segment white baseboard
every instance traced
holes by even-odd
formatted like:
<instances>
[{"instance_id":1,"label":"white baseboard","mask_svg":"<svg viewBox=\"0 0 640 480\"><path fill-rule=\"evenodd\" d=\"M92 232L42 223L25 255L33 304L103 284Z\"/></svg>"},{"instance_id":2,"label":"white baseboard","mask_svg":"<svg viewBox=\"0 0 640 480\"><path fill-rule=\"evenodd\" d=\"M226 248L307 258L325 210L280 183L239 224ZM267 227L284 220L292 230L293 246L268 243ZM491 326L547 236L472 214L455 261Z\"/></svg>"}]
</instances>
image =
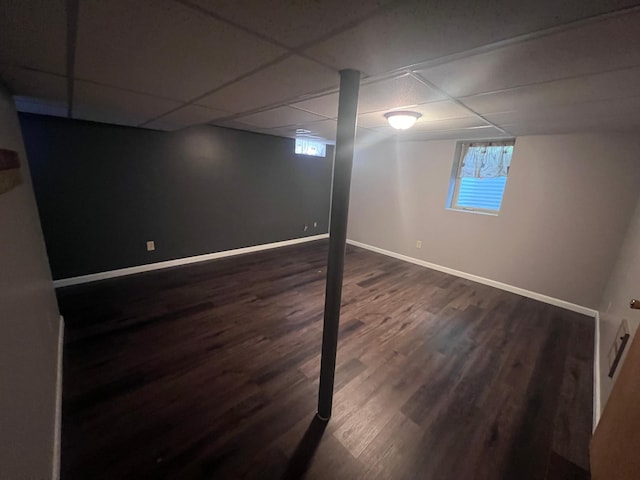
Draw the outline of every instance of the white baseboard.
<instances>
[{"instance_id":1,"label":"white baseboard","mask_svg":"<svg viewBox=\"0 0 640 480\"><path fill-rule=\"evenodd\" d=\"M593 429L599 421L601 411L600 394L600 329L599 312L593 309L518 287L432 263L363 243L348 239L348 244L428 268L446 273L540 301L595 318L594 372ZM219 252L144 265L53 281L56 288L172 267L249 253L323 239L329 237L329 233L313 236ZM55 438L54 443L54 480L59 478L62 379L62 357L64 321L61 316L59 340Z\"/></svg>"},{"instance_id":2,"label":"white baseboard","mask_svg":"<svg viewBox=\"0 0 640 480\"><path fill-rule=\"evenodd\" d=\"M594 350L594 370L593 413L593 431L594 431L600 419L601 411L601 392L600 369L600 321L599 312L597 312L595 318L595 327Z\"/></svg>"},{"instance_id":3,"label":"white baseboard","mask_svg":"<svg viewBox=\"0 0 640 480\"><path fill-rule=\"evenodd\" d=\"M362 248L418 265L470 280L533 299L585 315L594 317L595 326L593 386L593 431L600 418L601 410L600 361L600 327L599 312L593 309L518 287L435 264L352 240L347 240L347 243Z\"/></svg>"},{"instance_id":4,"label":"white baseboard","mask_svg":"<svg viewBox=\"0 0 640 480\"><path fill-rule=\"evenodd\" d=\"M277 248L323 239L328 238L329 233L265 244L200 255L126 268L64 279L54 281L54 287L57 288L134 274L184 265L216 259Z\"/></svg>"},{"instance_id":5,"label":"white baseboard","mask_svg":"<svg viewBox=\"0 0 640 480\"><path fill-rule=\"evenodd\" d=\"M373 246L352 240L347 240L347 243L362 248L418 265L490 286L556 306L595 318L598 314L598 311L593 309L566 301L497 281L428 262Z\"/></svg>"},{"instance_id":6,"label":"white baseboard","mask_svg":"<svg viewBox=\"0 0 640 480\"><path fill-rule=\"evenodd\" d=\"M60 315L59 326L57 359L56 382L56 389L54 430L52 480L59 480L60 476L61 442L62 405L63 356L64 326L64 317Z\"/></svg>"}]
</instances>

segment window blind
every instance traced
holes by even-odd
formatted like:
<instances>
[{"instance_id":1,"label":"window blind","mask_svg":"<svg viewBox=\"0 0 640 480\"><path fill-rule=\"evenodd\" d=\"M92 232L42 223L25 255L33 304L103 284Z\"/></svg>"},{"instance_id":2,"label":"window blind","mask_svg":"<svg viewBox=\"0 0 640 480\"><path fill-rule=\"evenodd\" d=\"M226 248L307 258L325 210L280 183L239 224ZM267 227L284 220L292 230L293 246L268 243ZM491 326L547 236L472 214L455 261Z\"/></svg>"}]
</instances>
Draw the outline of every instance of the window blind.
<instances>
[{"instance_id":1,"label":"window blind","mask_svg":"<svg viewBox=\"0 0 640 480\"><path fill-rule=\"evenodd\" d=\"M506 176L499 177L489 178L462 177L459 184L457 202L457 207L500 211L501 203L507 180Z\"/></svg>"}]
</instances>

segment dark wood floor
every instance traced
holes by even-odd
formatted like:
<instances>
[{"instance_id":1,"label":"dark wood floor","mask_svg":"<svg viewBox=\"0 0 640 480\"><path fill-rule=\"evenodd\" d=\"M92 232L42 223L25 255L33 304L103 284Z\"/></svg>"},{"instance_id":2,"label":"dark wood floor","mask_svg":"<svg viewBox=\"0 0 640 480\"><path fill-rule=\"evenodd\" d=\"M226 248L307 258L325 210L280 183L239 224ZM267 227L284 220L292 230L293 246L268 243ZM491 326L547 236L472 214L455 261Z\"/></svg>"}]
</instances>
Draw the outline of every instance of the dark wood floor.
<instances>
[{"instance_id":1,"label":"dark wood floor","mask_svg":"<svg viewBox=\"0 0 640 480\"><path fill-rule=\"evenodd\" d=\"M327 245L324 241L58 290L58 296L67 324L64 360L62 479L123 479L296 478L331 479L586 479L592 411L593 319L502 291L352 247L348 247L334 413L326 429L313 420L316 402Z\"/></svg>"}]
</instances>

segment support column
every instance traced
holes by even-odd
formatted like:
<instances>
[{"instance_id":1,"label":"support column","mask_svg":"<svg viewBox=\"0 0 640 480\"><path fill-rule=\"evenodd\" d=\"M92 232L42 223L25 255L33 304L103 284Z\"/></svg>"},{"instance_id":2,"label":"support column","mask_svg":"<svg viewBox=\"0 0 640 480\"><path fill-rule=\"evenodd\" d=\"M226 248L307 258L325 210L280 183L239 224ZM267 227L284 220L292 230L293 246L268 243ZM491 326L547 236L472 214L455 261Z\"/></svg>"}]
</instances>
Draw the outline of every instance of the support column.
<instances>
[{"instance_id":1,"label":"support column","mask_svg":"<svg viewBox=\"0 0 640 480\"><path fill-rule=\"evenodd\" d=\"M332 411L333 394L343 275L347 228L349 199L356 128L357 110L360 79L360 71L347 69L340 72L340 88L334 171L330 228L330 239L327 274L320 377L317 417L324 421L328 421Z\"/></svg>"}]
</instances>

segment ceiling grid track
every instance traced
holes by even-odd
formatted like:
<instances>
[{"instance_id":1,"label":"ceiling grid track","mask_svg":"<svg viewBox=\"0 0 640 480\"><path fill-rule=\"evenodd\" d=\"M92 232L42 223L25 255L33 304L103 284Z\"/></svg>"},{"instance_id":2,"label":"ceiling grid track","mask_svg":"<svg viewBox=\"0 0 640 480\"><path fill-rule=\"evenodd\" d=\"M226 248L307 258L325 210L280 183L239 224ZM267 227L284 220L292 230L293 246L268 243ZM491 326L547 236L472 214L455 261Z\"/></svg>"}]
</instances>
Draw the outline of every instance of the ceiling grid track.
<instances>
[{"instance_id":1,"label":"ceiling grid track","mask_svg":"<svg viewBox=\"0 0 640 480\"><path fill-rule=\"evenodd\" d=\"M196 104L200 100L219 91L255 74L292 56L292 53L286 53L243 74L236 78L226 82L219 86L196 97L189 101L185 102L181 105L170 110L162 114L148 120L137 126L143 127L152 122L162 118L187 106Z\"/></svg>"},{"instance_id":2,"label":"ceiling grid track","mask_svg":"<svg viewBox=\"0 0 640 480\"><path fill-rule=\"evenodd\" d=\"M516 45L530 41L573 30L606 20L640 12L640 5L601 14L552 27L520 35L462 51L438 57L428 60L393 69L389 73L408 71L416 71L434 67L444 64L491 52L503 48Z\"/></svg>"},{"instance_id":3,"label":"ceiling grid track","mask_svg":"<svg viewBox=\"0 0 640 480\"><path fill-rule=\"evenodd\" d=\"M439 92L449 100L455 103L483 122L507 135L513 135L503 128L472 109L457 98L453 97L437 85L433 83L415 71L449 62L455 60L460 60L478 54L490 52L497 49L573 29L609 18L640 10L640 7L636 6L613 12L598 15L566 24L526 34L454 54L443 56L427 61L396 69L376 76L372 83L392 78L398 78L408 73L418 81ZM198 101L205 97L210 95L293 55L298 55L327 67L324 63L304 54L303 51L325 40L356 26L369 19L381 14L383 10L395 9L406 1L388 3L386 8L375 10L368 15L340 27L306 44L293 48L208 10L188 0L173 0L183 5L240 29L248 33L282 48L286 49L289 53L244 75L215 88L184 104L147 121L138 126L143 127L151 123ZM285 106L291 107L291 104L335 92L338 89L333 88L316 94L300 96L231 115L217 119L213 122L222 122L236 120L241 117ZM325 118L331 118L320 115Z\"/></svg>"},{"instance_id":4,"label":"ceiling grid track","mask_svg":"<svg viewBox=\"0 0 640 480\"><path fill-rule=\"evenodd\" d=\"M197 12L229 25L242 31L248 34L286 50L291 54L295 54L301 56L322 66L337 72L337 71L333 66L329 65L303 53L300 48L293 48L268 36L255 31L238 23L228 19L188 0L173 0L176 2Z\"/></svg>"},{"instance_id":5,"label":"ceiling grid track","mask_svg":"<svg viewBox=\"0 0 640 480\"><path fill-rule=\"evenodd\" d=\"M241 30L262 40L287 50L287 53L213 89L204 93L180 106L148 120L137 126L142 127L173 113L184 107L195 104L200 100L263 70L292 56L297 55L314 62L337 73L338 69L304 53L307 49L354 27L380 14L409 2L409 0L399 0L386 4L370 13L331 31L326 34L311 41L293 48L228 19L188 0L173 0L184 6ZM224 121L261 111L261 109L254 109L217 120ZM279 102L270 108L284 107L287 103ZM289 104L295 100L288 99ZM363 72L365 79L367 74Z\"/></svg>"},{"instance_id":6,"label":"ceiling grid track","mask_svg":"<svg viewBox=\"0 0 640 480\"><path fill-rule=\"evenodd\" d=\"M455 134L510 136L608 128L612 131L629 131L640 126L635 105L639 104L640 51L635 47L640 16L640 0L622 0L617 11L610 5L580 7L578 0L563 9L546 0L548 7L532 20L525 9L516 13L513 29L488 34L472 29L442 49L425 27L447 21L447 6L417 8L419 0L366 0L361 4L294 6L270 6L258 3L219 4L202 0L167 0L163 7L153 2L128 15L126 0L102 9L88 1L67 0L35 17L27 6L31 0L24 0L25 8L16 8L17 18L31 18L41 34L24 39L27 57L18 50L0 63L0 73L28 112L47 114L170 131L202 123L290 137L296 127L314 129L331 140L338 88L335 80L340 67L353 66L362 70L361 87L372 85L361 100L360 127L381 134L389 128L381 115L392 110L416 109L423 115L419 137L451 137ZM7 47L21 36L7 23ZM462 29L471 14L460 14ZM210 51L218 46L226 50L223 56ZM254 55L239 63L241 52ZM592 103L597 116L586 114ZM41 52L27 50L34 44ZM394 35L400 25L406 30Z\"/></svg>"},{"instance_id":7,"label":"ceiling grid track","mask_svg":"<svg viewBox=\"0 0 640 480\"><path fill-rule=\"evenodd\" d=\"M327 95L338 93L339 89L336 87L328 89L324 89L317 91L283 100L278 102L242 112L232 114L226 117L222 117L215 120L215 122L220 122L234 120L246 116L264 112L273 109L281 107L288 107L323 117L330 120L334 120L338 117L331 117L295 106L294 104L305 101L320 98ZM369 85L403 77L411 74L404 72L401 73L396 73L391 75L387 74L375 77L369 77L361 82L361 86Z\"/></svg>"},{"instance_id":8,"label":"ceiling grid track","mask_svg":"<svg viewBox=\"0 0 640 480\"><path fill-rule=\"evenodd\" d=\"M573 29L595 22L640 10L639 5L620 10L598 15L557 26L507 39L457 53L440 57L427 61L392 70L375 76L378 82L385 79L399 77L408 72L412 77L426 85L440 92L450 100L468 111L477 118L508 135L512 135L500 126L492 122L419 74L415 70L423 69L456 60L460 60L478 54L490 52L497 49ZM142 127L173 113L187 106L196 104L200 100L255 74L294 55L298 55L336 71L336 69L303 53L307 49L352 28L374 17L408 2L404 0L389 3L365 16L341 26L314 40L293 48L226 18L188 0L173 0L178 3L217 20L228 24L260 39L271 43L288 51L288 53L249 72L211 90L181 105L138 125ZM213 120L215 122L231 121L249 115L284 106L308 99L300 96L268 105ZM309 97L314 99L324 94L334 93L337 89L333 88Z\"/></svg>"},{"instance_id":9,"label":"ceiling grid track","mask_svg":"<svg viewBox=\"0 0 640 480\"><path fill-rule=\"evenodd\" d=\"M468 106L458 99L450 95L445 91L428 80L421 75L415 72L411 71L410 75L418 81L431 88L437 91L444 96L450 101L458 105L466 110L474 116L484 122L489 126L493 127L507 135L514 135L509 132L500 126L490 121L481 114L468 107Z\"/></svg>"},{"instance_id":10,"label":"ceiling grid track","mask_svg":"<svg viewBox=\"0 0 640 480\"><path fill-rule=\"evenodd\" d=\"M386 3L368 14L361 16L334 29L312 40L294 47L290 46L258 32L194 3L189 0L174 0L174 1L194 10L209 16L217 20L239 29L247 33L270 43L284 49L293 54L301 56L322 66L338 72L334 66L325 63L312 56L306 54L305 51L314 46L361 24L370 19L395 9L404 4L410 3L411 0L396 0Z\"/></svg>"}]
</instances>

